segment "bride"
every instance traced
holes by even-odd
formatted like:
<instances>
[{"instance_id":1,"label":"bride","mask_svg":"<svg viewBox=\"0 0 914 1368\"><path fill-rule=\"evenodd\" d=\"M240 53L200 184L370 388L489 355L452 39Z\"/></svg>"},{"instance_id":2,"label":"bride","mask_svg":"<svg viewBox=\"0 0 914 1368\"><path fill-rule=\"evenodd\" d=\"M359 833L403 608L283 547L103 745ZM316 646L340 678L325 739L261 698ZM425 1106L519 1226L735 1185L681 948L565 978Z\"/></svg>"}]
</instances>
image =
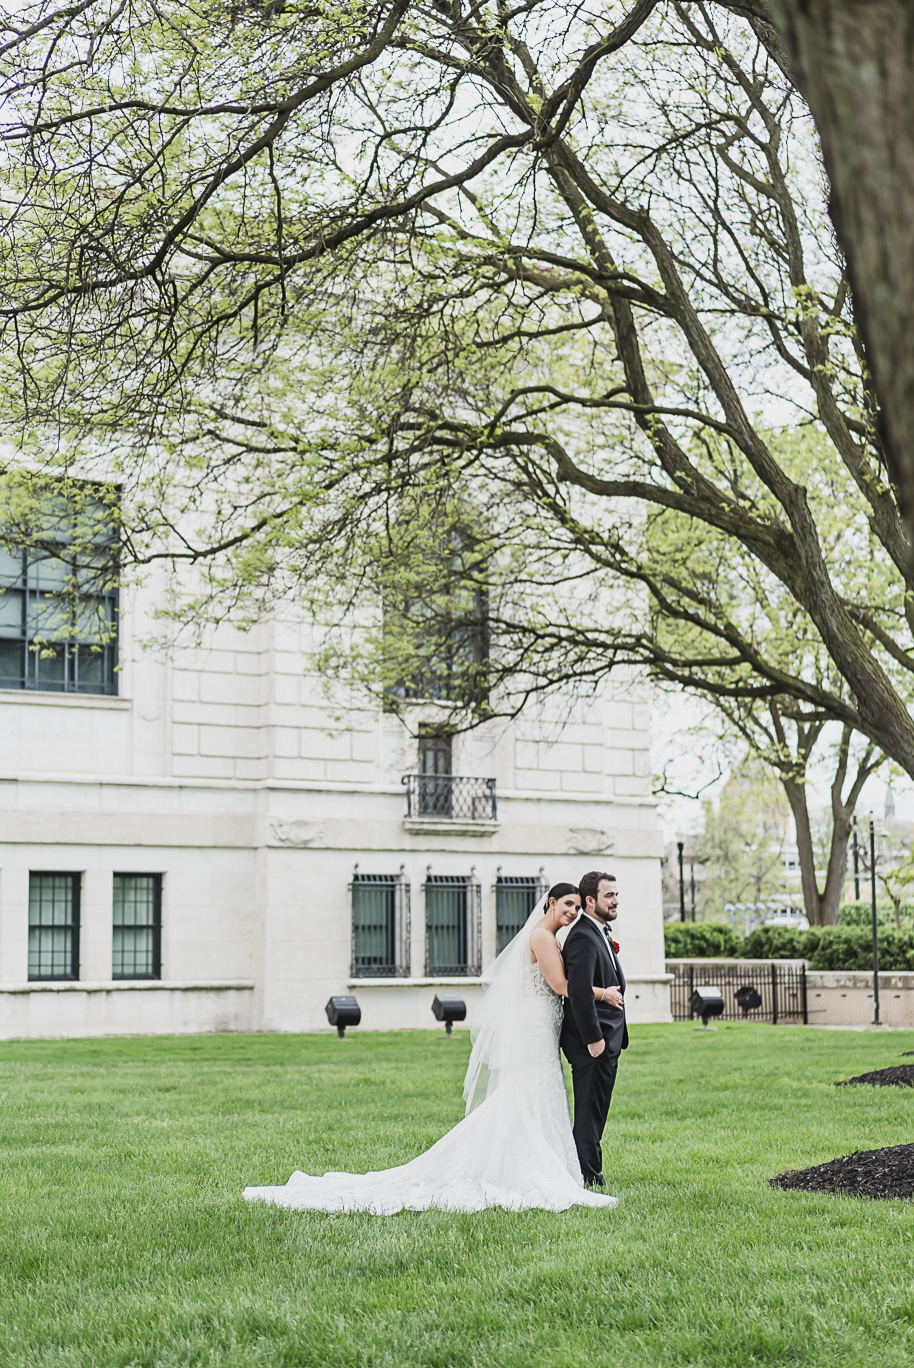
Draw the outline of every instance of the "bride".
<instances>
[{"instance_id":1,"label":"bride","mask_svg":"<svg viewBox=\"0 0 914 1368\"><path fill-rule=\"evenodd\" d=\"M575 919L581 903L575 885L559 883L537 903L522 930L499 955L489 972L489 986L471 1021L473 1043L464 1086L467 1111L463 1120L420 1156L399 1167L364 1174L330 1173L318 1177L295 1171L284 1187L246 1187L243 1194L248 1201L263 1200L287 1208L329 1211L368 1211L380 1214L433 1208L470 1213L496 1205L513 1211L533 1208L560 1211L575 1205L612 1207L618 1199L585 1189L572 1136L570 1113L558 1045L567 985L555 933Z\"/></svg>"}]
</instances>

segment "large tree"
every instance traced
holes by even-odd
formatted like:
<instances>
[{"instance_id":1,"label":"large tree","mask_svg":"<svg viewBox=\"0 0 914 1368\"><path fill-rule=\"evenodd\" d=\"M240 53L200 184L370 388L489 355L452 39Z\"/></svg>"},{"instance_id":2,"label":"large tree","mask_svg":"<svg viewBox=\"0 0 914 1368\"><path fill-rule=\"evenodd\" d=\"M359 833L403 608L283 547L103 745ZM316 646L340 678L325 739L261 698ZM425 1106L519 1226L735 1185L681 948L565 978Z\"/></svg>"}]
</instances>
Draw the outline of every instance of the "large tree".
<instances>
[{"instance_id":1,"label":"large tree","mask_svg":"<svg viewBox=\"0 0 914 1368\"><path fill-rule=\"evenodd\" d=\"M83 2L58 11L43 3L9 15L6 142L14 197L7 216L3 301L11 419L45 437L51 421L63 436L65 461L104 445L104 468L125 485L124 556L206 567L197 607L293 586L322 602L344 583L388 595L414 575L421 586L472 508L484 508L462 576L477 576L497 645L487 682L526 691L555 683L559 657L592 679L624 659L738 698L780 698L858 730L914 775L914 723L908 713L914 573L894 491L886 478L876 402L853 321L844 267L825 218L826 190L806 110L771 55L771 38L752 6L641 2L587 11L565 0L502 3L195 4L174 14L150 0ZM658 560L650 532L656 515L673 516L709 545L731 542L783 591L834 665L839 689L766 651L718 575ZM785 459L770 433L804 421L821 443L811 462ZM846 507L849 556L826 548L822 522L837 499ZM673 645L657 622L685 624L691 631ZM611 617L593 608L608 591L617 595ZM411 537L404 582L403 528Z\"/></svg>"},{"instance_id":2,"label":"large tree","mask_svg":"<svg viewBox=\"0 0 914 1368\"><path fill-rule=\"evenodd\" d=\"M880 404L880 425L889 469L910 528L914 515L914 357L909 341L914 327L914 10L908 0L769 0L747 6L760 33L807 98L818 129L831 188L831 215L849 266L855 304L855 317L864 341Z\"/></svg>"}]
</instances>

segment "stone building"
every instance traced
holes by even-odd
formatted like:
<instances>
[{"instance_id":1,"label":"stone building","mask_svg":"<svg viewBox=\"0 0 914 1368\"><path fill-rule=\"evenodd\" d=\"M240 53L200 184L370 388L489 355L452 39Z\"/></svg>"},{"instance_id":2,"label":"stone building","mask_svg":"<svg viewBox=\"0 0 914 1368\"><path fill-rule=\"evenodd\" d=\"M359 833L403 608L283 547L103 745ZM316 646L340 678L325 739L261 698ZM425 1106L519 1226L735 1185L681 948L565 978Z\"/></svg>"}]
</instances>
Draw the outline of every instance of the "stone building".
<instances>
[{"instance_id":1,"label":"stone building","mask_svg":"<svg viewBox=\"0 0 914 1368\"><path fill-rule=\"evenodd\" d=\"M617 933L629 982L631 1020L669 1020L661 918L660 834L650 793L648 708L630 689L554 718L538 715L450 736L443 707L417 705L413 734L390 713L349 710L331 701L308 670L308 628L276 617L248 631L213 630L205 647L160 657L141 645L158 598L154 585L91 607L117 624L117 640L106 645L86 627L57 628L53 650L31 650L44 599L54 588L55 565L3 553L0 601L0 1037L211 1031L328 1029L324 1008L330 994L355 993L365 1028L432 1027L432 997L444 987L473 1002L480 973L547 883L597 867L615 872L623 895Z\"/></svg>"}]
</instances>

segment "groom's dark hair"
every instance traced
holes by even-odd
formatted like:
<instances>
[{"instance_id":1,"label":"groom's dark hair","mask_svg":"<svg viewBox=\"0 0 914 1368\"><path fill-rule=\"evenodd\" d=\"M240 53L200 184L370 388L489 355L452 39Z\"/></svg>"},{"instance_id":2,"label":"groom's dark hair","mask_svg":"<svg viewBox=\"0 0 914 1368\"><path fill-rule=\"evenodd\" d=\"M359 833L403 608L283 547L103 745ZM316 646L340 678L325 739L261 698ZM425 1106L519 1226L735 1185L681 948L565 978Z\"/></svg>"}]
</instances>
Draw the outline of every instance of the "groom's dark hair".
<instances>
[{"instance_id":1,"label":"groom's dark hair","mask_svg":"<svg viewBox=\"0 0 914 1368\"><path fill-rule=\"evenodd\" d=\"M615 876L607 872L592 871L587 873L580 879L578 887L582 903L582 907L586 907L586 902L588 897L596 899L601 881L616 882Z\"/></svg>"}]
</instances>

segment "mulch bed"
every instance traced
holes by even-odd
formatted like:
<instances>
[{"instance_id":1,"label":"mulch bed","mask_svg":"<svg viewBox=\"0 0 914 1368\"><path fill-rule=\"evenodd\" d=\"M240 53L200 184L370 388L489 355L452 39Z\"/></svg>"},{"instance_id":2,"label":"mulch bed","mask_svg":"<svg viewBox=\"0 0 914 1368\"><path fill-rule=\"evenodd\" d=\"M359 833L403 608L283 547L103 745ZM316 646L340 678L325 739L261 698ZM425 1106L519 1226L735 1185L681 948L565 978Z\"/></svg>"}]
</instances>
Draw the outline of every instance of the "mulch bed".
<instances>
[{"instance_id":1,"label":"mulch bed","mask_svg":"<svg viewBox=\"0 0 914 1368\"><path fill-rule=\"evenodd\" d=\"M905 1144L868 1151L857 1152L805 1170L791 1170L767 1181L772 1187L832 1194L841 1193L862 1198L881 1199L896 1198L914 1200L914 1144Z\"/></svg>"},{"instance_id":2,"label":"mulch bed","mask_svg":"<svg viewBox=\"0 0 914 1368\"><path fill-rule=\"evenodd\" d=\"M880 1086L891 1086L914 1087L914 1065L903 1065L890 1067L866 1073L838 1082L834 1086L847 1086L861 1084Z\"/></svg>"}]
</instances>

